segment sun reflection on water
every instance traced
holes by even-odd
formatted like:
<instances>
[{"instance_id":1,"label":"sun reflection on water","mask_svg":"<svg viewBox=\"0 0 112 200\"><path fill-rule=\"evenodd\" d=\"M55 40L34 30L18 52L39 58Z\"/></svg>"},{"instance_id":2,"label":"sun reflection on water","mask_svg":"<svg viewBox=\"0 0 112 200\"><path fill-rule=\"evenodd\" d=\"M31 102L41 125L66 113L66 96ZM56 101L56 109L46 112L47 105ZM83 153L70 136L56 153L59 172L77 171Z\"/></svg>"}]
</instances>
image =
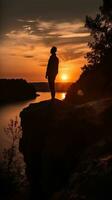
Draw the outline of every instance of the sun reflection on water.
<instances>
[{"instance_id":1,"label":"sun reflection on water","mask_svg":"<svg viewBox=\"0 0 112 200\"><path fill-rule=\"evenodd\" d=\"M61 97L62 100L65 99L66 95L66 93L61 93L62 99Z\"/></svg>"}]
</instances>

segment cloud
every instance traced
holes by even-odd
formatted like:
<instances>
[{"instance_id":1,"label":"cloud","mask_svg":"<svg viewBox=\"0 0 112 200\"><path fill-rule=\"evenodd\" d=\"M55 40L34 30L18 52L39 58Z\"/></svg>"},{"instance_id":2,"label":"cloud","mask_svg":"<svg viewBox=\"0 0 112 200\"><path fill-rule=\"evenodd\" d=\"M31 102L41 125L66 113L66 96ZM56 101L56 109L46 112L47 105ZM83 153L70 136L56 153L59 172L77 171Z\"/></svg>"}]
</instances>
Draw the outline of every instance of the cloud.
<instances>
[{"instance_id":1,"label":"cloud","mask_svg":"<svg viewBox=\"0 0 112 200\"><path fill-rule=\"evenodd\" d=\"M85 54L88 50L87 44L86 43L82 44L83 43L76 45L70 45L70 44L66 46L66 48L60 50L61 54L60 52L60 58L64 61L73 61L78 59L84 56Z\"/></svg>"},{"instance_id":2,"label":"cloud","mask_svg":"<svg viewBox=\"0 0 112 200\"><path fill-rule=\"evenodd\" d=\"M32 35L32 30L30 33L28 28L27 30L25 26L24 29L20 31L18 31L14 30L4 35L9 39L14 40L22 40L27 42L31 40L32 42L40 39L40 37L33 34Z\"/></svg>"},{"instance_id":3,"label":"cloud","mask_svg":"<svg viewBox=\"0 0 112 200\"><path fill-rule=\"evenodd\" d=\"M58 37L63 38L77 38L86 37L90 36L90 33L65 33L67 34L64 33L60 36Z\"/></svg>"},{"instance_id":4,"label":"cloud","mask_svg":"<svg viewBox=\"0 0 112 200\"><path fill-rule=\"evenodd\" d=\"M63 0L59 0L55 1L51 0L12 0L1 0L1 29L3 33L12 29L17 28L19 29L22 23L23 25L27 19L27 23L31 23L33 24L35 20L39 18L42 20L52 21L52 20L56 22L62 21L66 22L69 21L80 20L84 20L86 15L93 15L102 3L102 0L77 0L79 1L71 0L67 1Z\"/></svg>"},{"instance_id":5,"label":"cloud","mask_svg":"<svg viewBox=\"0 0 112 200\"><path fill-rule=\"evenodd\" d=\"M23 38L25 39L29 37L33 40L34 39L41 39L44 35L44 38L51 38L55 36L61 38L65 38L84 37L88 37L89 35L88 30L84 27L84 23L83 23L80 21L73 21L73 23L69 22L65 23L63 22L55 23L55 21L50 22L41 20L35 20L35 24L27 24L27 21L24 20L24 26L22 26L20 30L12 30L9 32L5 34L5 35L11 39L12 38ZM26 25L25 23L26 21Z\"/></svg>"},{"instance_id":6,"label":"cloud","mask_svg":"<svg viewBox=\"0 0 112 200\"><path fill-rule=\"evenodd\" d=\"M12 30L9 32L5 34L5 39L4 39L0 48L1 52L1 56L5 56L10 57L9 60L12 57L16 59L23 59L27 60L32 61L40 68L44 67L44 69L47 64L50 50L51 47L55 45L58 47L58 55L60 59L60 64L63 69L64 66L64 68L68 67L68 62L70 67L71 66L70 61L72 64L76 62L77 59L82 59L88 50L87 43L88 42L90 37L89 36L88 30L84 27L84 23L80 21L74 21L73 23L69 22L69 21L65 23L65 22L56 23L53 21L47 21L38 19L34 21L30 21L19 19L20 21L24 22L24 24L21 29L22 30Z\"/></svg>"},{"instance_id":7,"label":"cloud","mask_svg":"<svg viewBox=\"0 0 112 200\"><path fill-rule=\"evenodd\" d=\"M71 24L71 21L66 22L61 22L55 23L55 21L47 21L38 19L30 22L30 21L19 19L19 20L24 22L24 25L21 26L21 29L14 29L5 34L5 37L16 42L17 45L24 45L30 44L29 45L34 47L36 43L37 46L39 43L43 43L47 46L52 46L53 44L61 46L63 45L72 44L84 43L89 41L89 35L88 30L84 27L84 23L81 22L83 21L73 21Z\"/></svg>"},{"instance_id":8,"label":"cloud","mask_svg":"<svg viewBox=\"0 0 112 200\"><path fill-rule=\"evenodd\" d=\"M30 59L35 57L32 55L23 55L24 58L30 58Z\"/></svg>"}]
</instances>

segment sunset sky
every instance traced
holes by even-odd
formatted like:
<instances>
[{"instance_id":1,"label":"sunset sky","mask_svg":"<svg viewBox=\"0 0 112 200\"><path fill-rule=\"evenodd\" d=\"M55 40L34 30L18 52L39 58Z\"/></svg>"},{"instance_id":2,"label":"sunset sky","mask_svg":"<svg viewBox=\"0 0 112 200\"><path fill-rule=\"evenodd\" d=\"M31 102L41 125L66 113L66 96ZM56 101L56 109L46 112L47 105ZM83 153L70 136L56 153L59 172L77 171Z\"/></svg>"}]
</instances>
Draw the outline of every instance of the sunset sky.
<instances>
[{"instance_id":1,"label":"sunset sky","mask_svg":"<svg viewBox=\"0 0 112 200\"><path fill-rule=\"evenodd\" d=\"M63 76L67 77L67 81L75 81L79 76L81 71L80 69L86 62L84 56L88 50L87 42L89 41L90 35L88 31L84 26L85 16L87 15L94 16L98 11L99 6L102 4L102 0L59 0L55 1L51 0L1 0L2 4L0 14L1 12L0 35L0 78L23 78L29 81L37 82L38 81L46 81L45 76L46 67L50 53L50 48L53 46L57 46L58 50L58 56L60 60L59 70L59 74L56 81L61 81Z\"/></svg>"}]
</instances>

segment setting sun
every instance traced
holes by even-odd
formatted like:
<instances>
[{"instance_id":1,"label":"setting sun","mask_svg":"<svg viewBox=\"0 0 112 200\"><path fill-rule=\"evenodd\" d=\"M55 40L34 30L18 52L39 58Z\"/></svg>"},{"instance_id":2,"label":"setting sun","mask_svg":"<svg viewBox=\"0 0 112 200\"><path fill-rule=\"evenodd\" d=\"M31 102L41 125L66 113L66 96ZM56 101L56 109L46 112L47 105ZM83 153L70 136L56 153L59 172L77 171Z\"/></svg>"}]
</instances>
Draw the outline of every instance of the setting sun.
<instances>
[{"instance_id":1,"label":"setting sun","mask_svg":"<svg viewBox=\"0 0 112 200\"><path fill-rule=\"evenodd\" d=\"M62 74L61 79L63 81L67 81L68 79L68 75L66 74Z\"/></svg>"}]
</instances>

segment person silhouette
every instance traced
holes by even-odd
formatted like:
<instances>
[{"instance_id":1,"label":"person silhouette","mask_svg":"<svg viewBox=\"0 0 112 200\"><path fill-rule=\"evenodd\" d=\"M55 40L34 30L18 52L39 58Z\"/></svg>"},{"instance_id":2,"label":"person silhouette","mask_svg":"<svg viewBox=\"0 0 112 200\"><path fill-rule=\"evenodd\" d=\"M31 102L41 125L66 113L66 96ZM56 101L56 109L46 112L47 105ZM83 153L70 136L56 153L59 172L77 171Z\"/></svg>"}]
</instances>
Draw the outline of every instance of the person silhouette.
<instances>
[{"instance_id":1,"label":"person silhouette","mask_svg":"<svg viewBox=\"0 0 112 200\"><path fill-rule=\"evenodd\" d=\"M56 55L57 49L56 47L52 47L50 51L51 55L48 61L48 63L46 73L46 79L48 79L49 86L51 93L51 97L53 101L55 98L55 79L58 73L59 60L57 56Z\"/></svg>"}]
</instances>

